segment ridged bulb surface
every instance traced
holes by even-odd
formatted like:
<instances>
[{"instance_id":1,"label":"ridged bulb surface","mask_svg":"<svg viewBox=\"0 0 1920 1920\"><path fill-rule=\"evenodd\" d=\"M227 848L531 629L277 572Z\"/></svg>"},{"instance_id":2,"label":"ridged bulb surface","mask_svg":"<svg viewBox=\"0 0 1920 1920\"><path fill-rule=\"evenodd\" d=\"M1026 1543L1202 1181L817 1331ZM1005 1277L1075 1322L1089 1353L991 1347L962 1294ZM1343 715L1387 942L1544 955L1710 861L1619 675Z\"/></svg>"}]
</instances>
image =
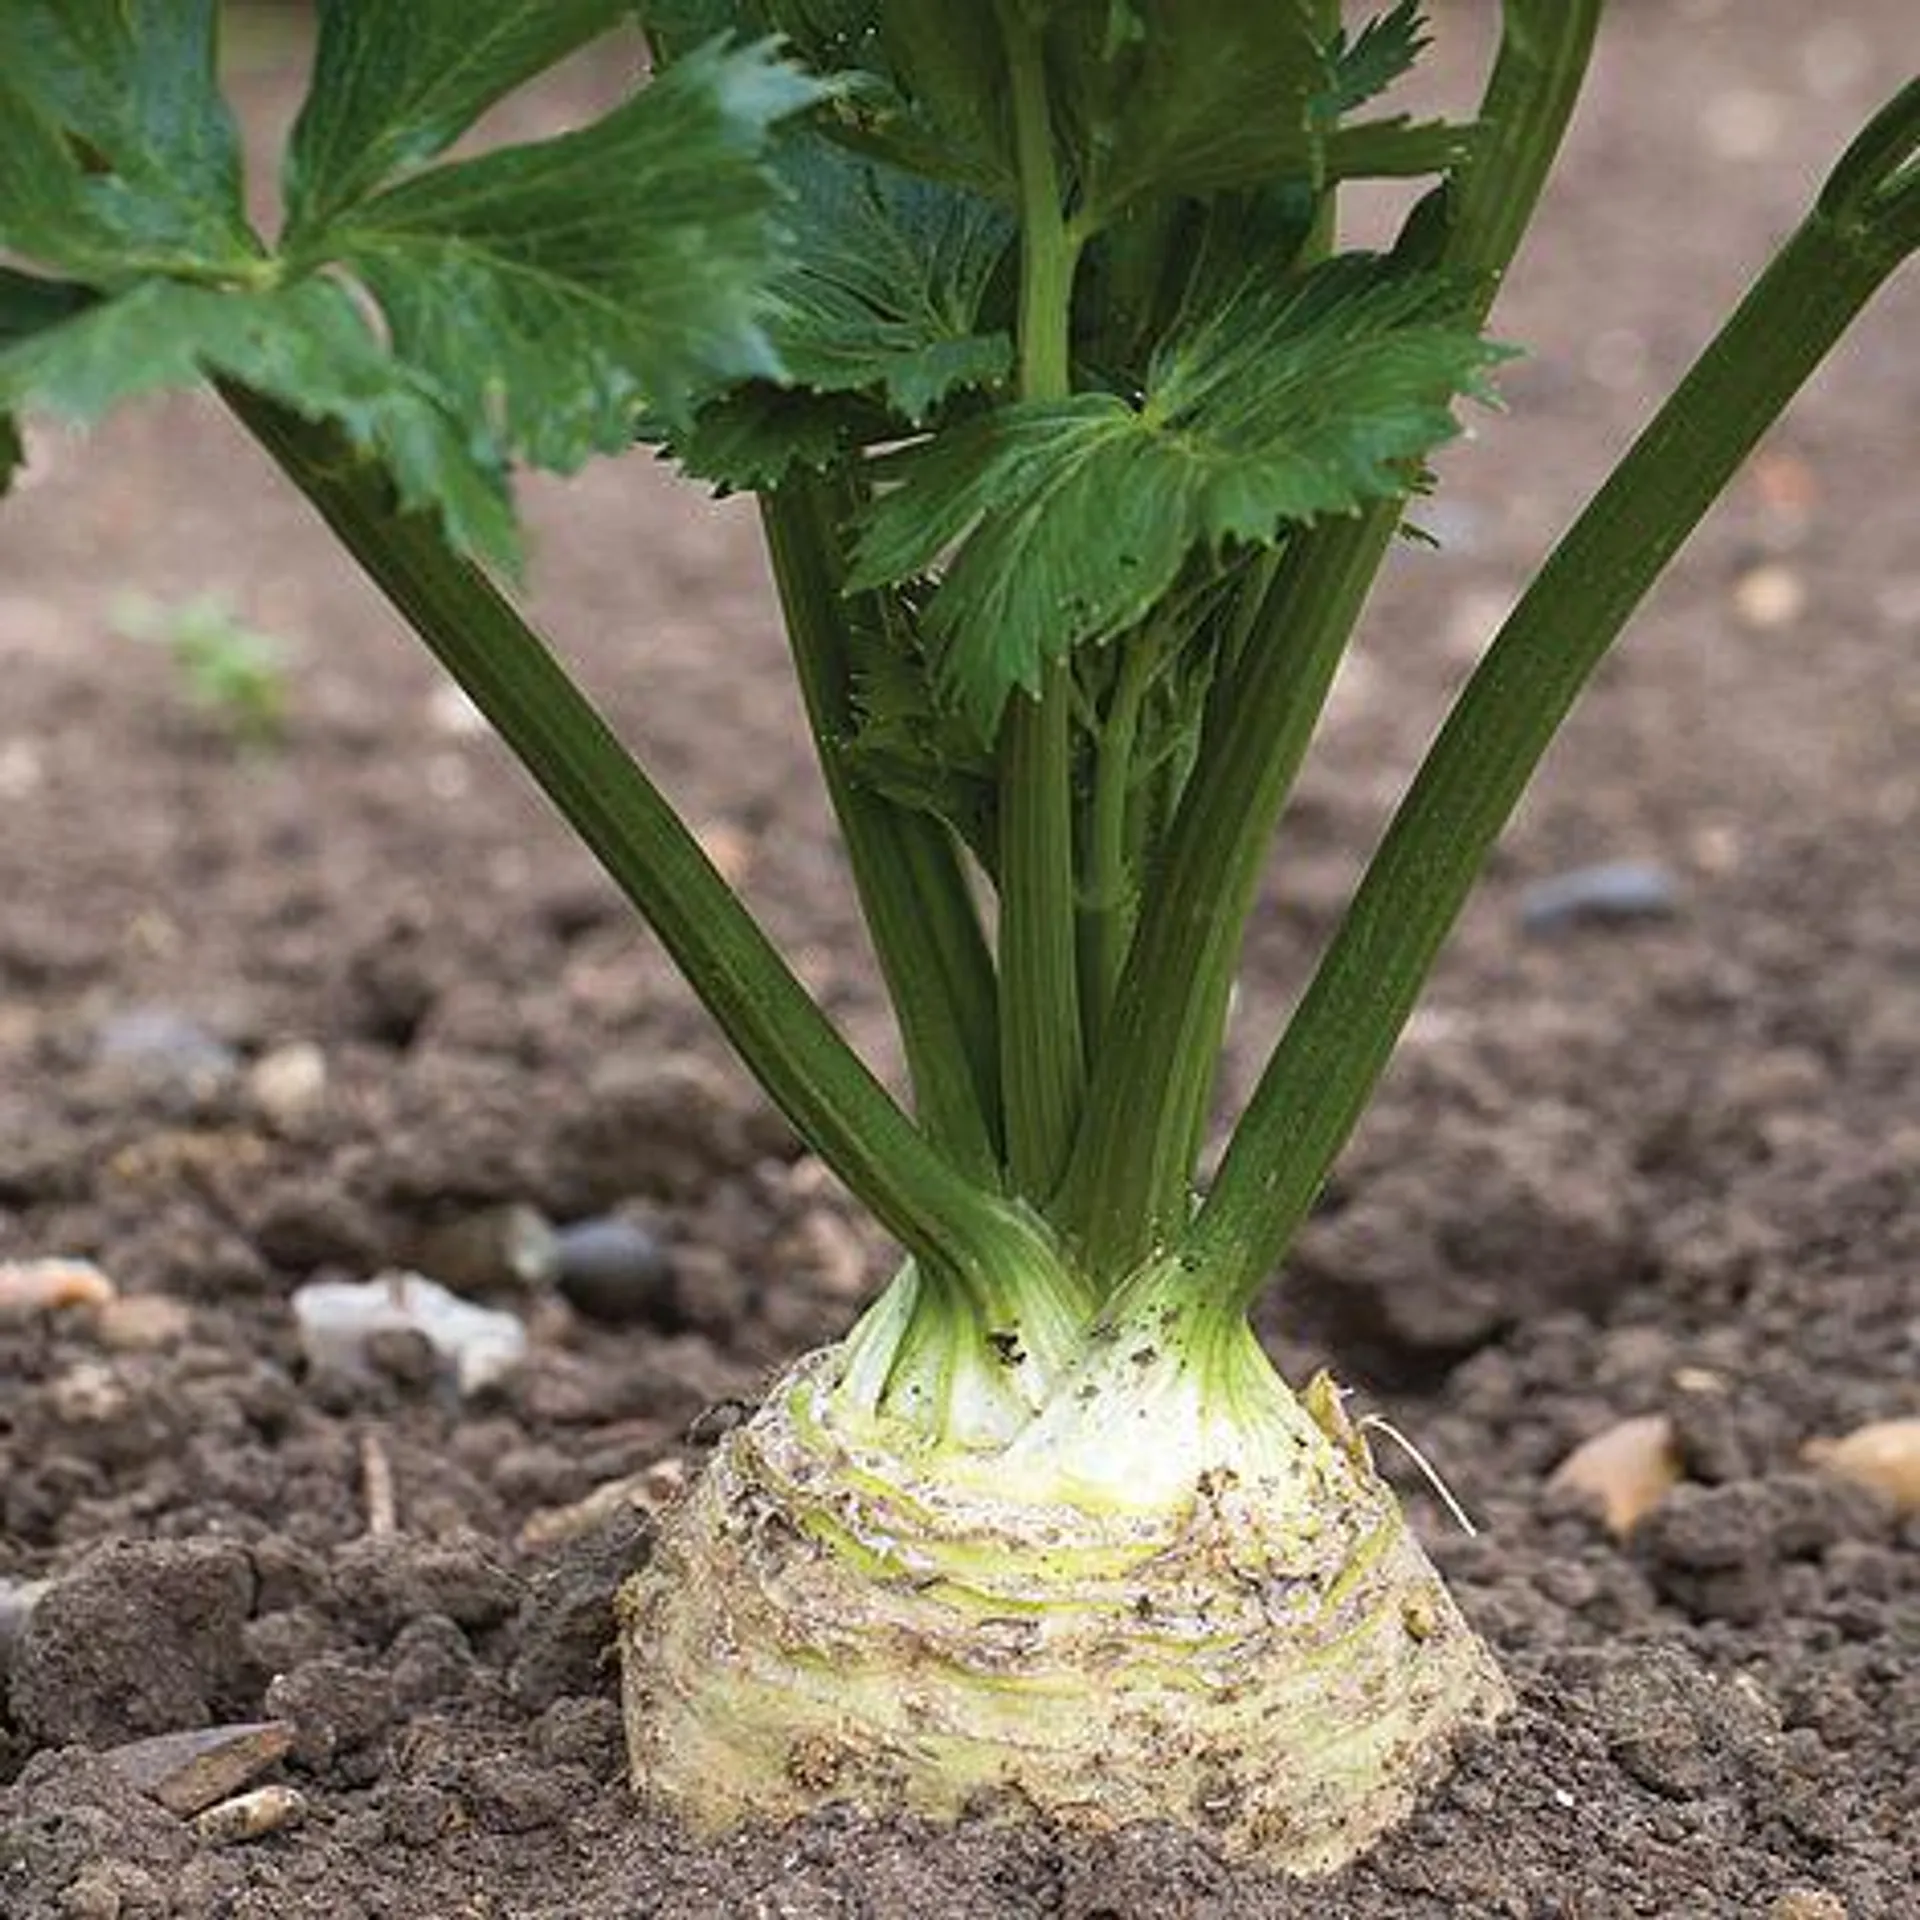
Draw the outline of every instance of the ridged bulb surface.
<instances>
[{"instance_id":1,"label":"ridged bulb surface","mask_svg":"<svg viewBox=\"0 0 1920 1920\"><path fill-rule=\"evenodd\" d=\"M1100 1829L1156 1819L1200 1828L1225 1852L1298 1874L1337 1868L1398 1819L1444 1767L1456 1732L1498 1717L1509 1694L1358 1445L1322 1428L1274 1381L1273 1418L1206 1421L1178 1366L1143 1384L1159 1363L1120 1344L1092 1363L1043 1449L988 1457L924 1450L838 1393L844 1350L812 1355L783 1379L754 1418L732 1432L620 1598L625 1711L635 1782L702 1831L791 1818L830 1802L946 1820L984 1809Z\"/></svg>"}]
</instances>

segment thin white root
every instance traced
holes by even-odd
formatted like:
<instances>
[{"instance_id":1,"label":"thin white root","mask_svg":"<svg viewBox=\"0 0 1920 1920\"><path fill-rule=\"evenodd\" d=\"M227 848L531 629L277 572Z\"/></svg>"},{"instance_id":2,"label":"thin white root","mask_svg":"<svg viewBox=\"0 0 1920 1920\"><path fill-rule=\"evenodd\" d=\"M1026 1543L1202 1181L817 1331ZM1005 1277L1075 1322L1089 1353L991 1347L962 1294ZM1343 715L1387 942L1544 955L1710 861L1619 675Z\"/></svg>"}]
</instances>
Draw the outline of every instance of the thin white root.
<instances>
[{"instance_id":1,"label":"thin white root","mask_svg":"<svg viewBox=\"0 0 1920 1920\"><path fill-rule=\"evenodd\" d=\"M1441 1475L1424 1454L1404 1433L1382 1416L1369 1413L1356 1423L1361 1430L1377 1430L1396 1443L1413 1462L1463 1533L1469 1537L1478 1537L1478 1529Z\"/></svg>"}]
</instances>

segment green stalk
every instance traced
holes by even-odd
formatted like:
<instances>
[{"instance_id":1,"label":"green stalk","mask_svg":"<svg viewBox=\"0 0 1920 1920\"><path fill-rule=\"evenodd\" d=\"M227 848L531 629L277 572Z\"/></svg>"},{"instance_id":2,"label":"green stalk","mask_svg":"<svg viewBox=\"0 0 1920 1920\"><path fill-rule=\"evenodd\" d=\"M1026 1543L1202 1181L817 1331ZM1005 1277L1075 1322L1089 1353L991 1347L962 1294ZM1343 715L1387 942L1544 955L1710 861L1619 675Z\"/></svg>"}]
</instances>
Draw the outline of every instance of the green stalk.
<instances>
[{"instance_id":1,"label":"green stalk","mask_svg":"<svg viewBox=\"0 0 1920 1920\"><path fill-rule=\"evenodd\" d=\"M997 991L992 961L963 869L948 831L932 818L900 809L849 775L844 749L855 725L848 622L879 617L876 600L849 606L835 501L821 482L802 479L761 497L763 523L808 719L871 939L897 1016L921 1125L931 1141L972 1177L989 1184L997 1178L999 1116Z\"/></svg>"},{"instance_id":2,"label":"green stalk","mask_svg":"<svg viewBox=\"0 0 1920 1920\"><path fill-rule=\"evenodd\" d=\"M1233 974L1278 817L1293 786L1350 634L1399 521L1401 503L1390 501L1298 534L1285 552L1239 650L1226 664L1209 703L1199 762L1174 822L1121 984L1057 1217L1095 1274L1122 1275L1170 1243L1189 1219L1193 1169L1204 1137ZM1526 226L1584 77L1603 0L1508 0L1502 45L1482 105L1488 129L1469 171L1450 188L1442 262L1484 274L1488 301Z\"/></svg>"},{"instance_id":3,"label":"green stalk","mask_svg":"<svg viewBox=\"0 0 1920 1920\"><path fill-rule=\"evenodd\" d=\"M1549 558L1467 685L1416 777L1238 1126L1213 1190L1182 1247L1182 1260L1207 1274L1213 1311L1241 1315L1292 1237L1373 1090L1420 988L1492 845L1577 694L1651 586L1766 431L1917 238L1911 181L1895 190L1828 194L1781 252ZM1920 86L1904 95L1910 150L1920 118Z\"/></svg>"},{"instance_id":4,"label":"green stalk","mask_svg":"<svg viewBox=\"0 0 1920 1920\"><path fill-rule=\"evenodd\" d=\"M476 566L452 552L429 517L397 513L383 472L351 454L337 434L250 393L226 387L227 401L462 687L647 920L767 1093L841 1179L909 1250L984 1300L998 1299L1010 1272L1031 1273L1035 1288L1069 1290L1045 1234L1029 1218L965 1179L931 1147L827 1020L664 799L535 634Z\"/></svg>"},{"instance_id":5,"label":"green stalk","mask_svg":"<svg viewBox=\"0 0 1920 1920\"><path fill-rule=\"evenodd\" d=\"M1365 540L1299 540L1289 551L1263 604L1260 627L1320 638L1320 645L1269 646L1269 670L1258 676L1259 703L1250 706L1225 674L1210 697L1201 758L1159 860L1090 1086L1087 1123L1062 1196L1062 1220L1084 1263L1099 1275L1124 1275L1172 1241L1189 1218L1192 1175L1205 1128L1232 979L1275 817L1304 756L1344 643L1393 530L1388 518ZM1269 824L1259 837L1245 831L1250 812Z\"/></svg>"},{"instance_id":6,"label":"green stalk","mask_svg":"<svg viewBox=\"0 0 1920 1920\"><path fill-rule=\"evenodd\" d=\"M1160 653L1157 634L1142 631L1120 645L1113 689L1098 731L1079 930L1082 1005L1088 1053L1095 1058L1131 940L1138 909L1137 851L1132 838L1134 764L1143 709Z\"/></svg>"},{"instance_id":7,"label":"green stalk","mask_svg":"<svg viewBox=\"0 0 1920 1920\"><path fill-rule=\"evenodd\" d=\"M1483 131L1471 162L1447 183L1445 265L1490 276L1481 311L1488 310L1532 219L1584 80L1606 0L1504 0L1502 41L1477 116Z\"/></svg>"},{"instance_id":8,"label":"green stalk","mask_svg":"<svg viewBox=\"0 0 1920 1920\"><path fill-rule=\"evenodd\" d=\"M1086 1074L1078 972L1072 771L1072 691L1066 666L1049 666L1037 697L1013 696L1000 740L1000 969L1002 984L1001 1061L1009 1171L1016 1191L1044 1203L1057 1185L1081 1114ZM1009 68L1021 192L1022 248L1018 334L1020 395L1026 399L1063 399L1070 391L1070 325L1073 284L1083 240L1068 227L1054 146L1041 38L1016 0L1002 0L1000 15Z\"/></svg>"},{"instance_id":9,"label":"green stalk","mask_svg":"<svg viewBox=\"0 0 1920 1920\"><path fill-rule=\"evenodd\" d=\"M1085 1057L1079 995L1071 777L1071 706L1065 666L1048 667L1039 699L1015 696L1007 714L1000 753L1000 969L1003 992L1001 1070L1005 1104L1007 1161L1014 1189L1041 1204L1054 1192L1079 1117L1085 1084Z\"/></svg>"}]
</instances>

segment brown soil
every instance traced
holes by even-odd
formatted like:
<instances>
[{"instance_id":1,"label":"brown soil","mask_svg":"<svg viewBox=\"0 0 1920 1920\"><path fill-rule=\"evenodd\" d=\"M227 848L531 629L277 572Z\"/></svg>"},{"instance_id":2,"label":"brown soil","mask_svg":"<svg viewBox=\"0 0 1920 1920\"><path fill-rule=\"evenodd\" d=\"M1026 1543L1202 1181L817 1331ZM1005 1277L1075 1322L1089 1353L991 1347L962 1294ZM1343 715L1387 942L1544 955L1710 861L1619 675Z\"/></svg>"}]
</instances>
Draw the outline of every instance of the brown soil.
<instances>
[{"instance_id":1,"label":"brown soil","mask_svg":"<svg viewBox=\"0 0 1920 1920\"><path fill-rule=\"evenodd\" d=\"M1330 1888L1268 1884L1176 1834L874 1828L844 1814L702 1847L638 1813L621 1783L607 1601L649 1525L631 1503L559 1546L523 1542L529 1519L642 1467L699 1456L688 1423L843 1325L884 1254L758 1106L656 954L502 759L437 707L432 669L212 406L185 401L129 416L87 444L41 436L31 482L0 520L0 1257L88 1255L131 1293L184 1303L174 1327L76 1311L0 1327L0 1583L53 1579L23 1634L0 1629L0 1908L9 1918L818 1917L1437 1915L1894 1916L1920 1911L1920 1524L1809 1472L1804 1442L1915 1409L1920 1343L1920 692L1911 423L1920 415L1920 275L1875 310L1700 537L1570 731L1506 846L1264 1327L1296 1378L1327 1356L1430 1455L1483 1527L1466 1540L1409 1480L1437 1552L1524 1701L1408 1826ZM1245 1076L1438 708L1548 539L1806 201L1819 169L1913 56L1910 0L1676 0L1616 8L1591 100L1500 325L1532 350L1429 515L1446 549L1399 560L1297 808L1250 956L1235 1072ZM747 509L714 510L638 460L533 492L540 611L860 1043L889 1059L869 966L804 755ZM303 1369L287 1301L302 1280L423 1260L422 1233L508 1202L566 1221L617 1209L652 1226L674 1258L619 1327L521 1293L533 1354L516 1377L462 1403L402 1340L365 1381ZM285 746L247 757L185 704L163 658L112 633L117 592L182 599L213 586L300 647ZM97 1752L137 1736L271 1713L290 1719L305 1824L221 1849L118 1779ZM1670 1413L1688 1477L1624 1544L1545 1480L1571 1446L1626 1415ZM1528 928L1525 889L1565 869L1629 857L1663 867L1672 896L1658 917ZM322 1098L291 1106L251 1069L290 1041L322 1050ZM392 1467L398 1531L370 1535L368 1458ZM190 1029L164 1043L129 1044L125 1015L160 1008Z\"/></svg>"}]
</instances>

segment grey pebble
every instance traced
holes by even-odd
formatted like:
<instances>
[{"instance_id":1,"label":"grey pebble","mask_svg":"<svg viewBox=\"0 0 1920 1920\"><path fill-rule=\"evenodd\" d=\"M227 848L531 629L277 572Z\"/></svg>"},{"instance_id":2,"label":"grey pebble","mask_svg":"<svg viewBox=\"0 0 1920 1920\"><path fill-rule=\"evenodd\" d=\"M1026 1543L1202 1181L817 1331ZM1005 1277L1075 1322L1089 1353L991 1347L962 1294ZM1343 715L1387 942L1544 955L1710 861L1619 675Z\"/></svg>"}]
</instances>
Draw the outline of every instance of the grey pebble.
<instances>
[{"instance_id":1,"label":"grey pebble","mask_svg":"<svg viewBox=\"0 0 1920 1920\"><path fill-rule=\"evenodd\" d=\"M671 1257L659 1238L641 1224L617 1215L585 1219L558 1229L556 1241L558 1289L571 1305L587 1317L615 1325L647 1322L670 1330L681 1322Z\"/></svg>"},{"instance_id":2,"label":"grey pebble","mask_svg":"<svg viewBox=\"0 0 1920 1920\"><path fill-rule=\"evenodd\" d=\"M1618 924L1671 917L1678 911L1679 891L1671 873L1655 862L1619 861L1578 868L1528 886L1520 901L1521 926L1530 934L1556 933L1576 924Z\"/></svg>"},{"instance_id":3,"label":"grey pebble","mask_svg":"<svg viewBox=\"0 0 1920 1920\"><path fill-rule=\"evenodd\" d=\"M228 1088L238 1077L241 1063L235 1050L191 1018L163 1005L130 1008L104 1017L94 1032L94 1061L114 1082L132 1091L197 1100L210 1098Z\"/></svg>"}]
</instances>

